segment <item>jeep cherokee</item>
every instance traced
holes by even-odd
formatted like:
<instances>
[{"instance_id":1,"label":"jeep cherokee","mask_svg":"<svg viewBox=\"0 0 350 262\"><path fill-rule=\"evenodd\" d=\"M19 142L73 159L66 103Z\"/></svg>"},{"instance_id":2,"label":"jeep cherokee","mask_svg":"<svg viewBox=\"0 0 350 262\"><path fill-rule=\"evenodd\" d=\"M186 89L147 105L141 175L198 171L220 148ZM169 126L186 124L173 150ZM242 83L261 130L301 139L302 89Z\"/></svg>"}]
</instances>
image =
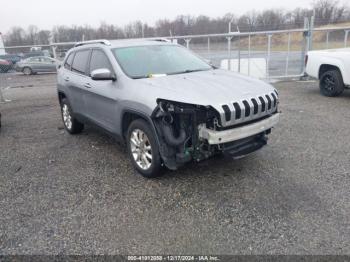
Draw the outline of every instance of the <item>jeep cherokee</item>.
<instances>
[{"instance_id":1,"label":"jeep cherokee","mask_svg":"<svg viewBox=\"0 0 350 262\"><path fill-rule=\"evenodd\" d=\"M119 40L115 41L97 40L78 43L68 52L64 61L58 70L58 94L64 127L71 134L79 134L87 123L96 125L127 145L129 155L133 165L139 173L146 177L154 177L160 175L164 165L172 171L191 161L201 161L217 154L224 153L238 159L261 148L267 143L267 136L273 127L279 120L277 91L267 83L232 72L215 68L186 48L163 39L144 39L142 40Z\"/></svg>"}]
</instances>

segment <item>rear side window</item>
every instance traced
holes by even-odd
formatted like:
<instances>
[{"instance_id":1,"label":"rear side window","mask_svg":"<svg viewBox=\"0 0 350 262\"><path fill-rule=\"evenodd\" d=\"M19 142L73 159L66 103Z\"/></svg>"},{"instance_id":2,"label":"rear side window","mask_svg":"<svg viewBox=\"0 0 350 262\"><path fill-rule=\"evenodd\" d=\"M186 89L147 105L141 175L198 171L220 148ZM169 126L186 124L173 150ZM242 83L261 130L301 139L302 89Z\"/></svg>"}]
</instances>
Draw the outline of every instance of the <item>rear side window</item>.
<instances>
[{"instance_id":1,"label":"rear side window","mask_svg":"<svg viewBox=\"0 0 350 262\"><path fill-rule=\"evenodd\" d=\"M97 69L109 69L112 73L112 67L108 58L105 53L101 50L95 49L97 50L93 50L92 53L90 63L90 68L89 72L91 75L91 72Z\"/></svg>"},{"instance_id":2,"label":"rear side window","mask_svg":"<svg viewBox=\"0 0 350 262\"><path fill-rule=\"evenodd\" d=\"M76 52L73 62L72 67L72 71L82 74L85 74L88 61L90 52L90 50L83 50L85 51L80 51Z\"/></svg>"},{"instance_id":3,"label":"rear side window","mask_svg":"<svg viewBox=\"0 0 350 262\"><path fill-rule=\"evenodd\" d=\"M27 62L40 62L41 61L39 57L32 57L28 59L27 58Z\"/></svg>"},{"instance_id":4,"label":"rear side window","mask_svg":"<svg viewBox=\"0 0 350 262\"><path fill-rule=\"evenodd\" d=\"M64 65L65 68L69 70L71 69L72 62L74 57L74 53L70 53L70 54L67 59Z\"/></svg>"}]
</instances>

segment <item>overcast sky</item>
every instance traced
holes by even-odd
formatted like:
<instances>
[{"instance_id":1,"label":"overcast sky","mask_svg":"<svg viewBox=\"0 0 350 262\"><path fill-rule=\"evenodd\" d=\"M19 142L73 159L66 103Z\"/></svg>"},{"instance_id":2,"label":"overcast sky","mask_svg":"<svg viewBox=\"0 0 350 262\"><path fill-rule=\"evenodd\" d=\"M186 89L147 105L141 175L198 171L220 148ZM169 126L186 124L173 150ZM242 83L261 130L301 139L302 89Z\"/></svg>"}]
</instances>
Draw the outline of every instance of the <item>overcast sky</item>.
<instances>
[{"instance_id":1,"label":"overcast sky","mask_svg":"<svg viewBox=\"0 0 350 262\"><path fill-rule=\"evenodd\" d=\"M297 7L310 7L312 0L215 0L124 0L120 1L116 0L59 0L55 1L49 0L0 0L0 7L1 11L0 20L0 32L6 33L12 26L20 26L25 28L31 24L36 25L42 29L50 29L55 25L70 25L74 24L81 25L87 24L93 26L97 26L102 22L115 24L123 26L129 22L136 20L140 20L148 23L152 25L157 20L161 18L174 19L178 14L191 15L196 15L203 14L213 17L222 16L229 12L239 15L254 9L258 11L270 8L278 8L293 9Z\"/></svg>"}]
</instances>

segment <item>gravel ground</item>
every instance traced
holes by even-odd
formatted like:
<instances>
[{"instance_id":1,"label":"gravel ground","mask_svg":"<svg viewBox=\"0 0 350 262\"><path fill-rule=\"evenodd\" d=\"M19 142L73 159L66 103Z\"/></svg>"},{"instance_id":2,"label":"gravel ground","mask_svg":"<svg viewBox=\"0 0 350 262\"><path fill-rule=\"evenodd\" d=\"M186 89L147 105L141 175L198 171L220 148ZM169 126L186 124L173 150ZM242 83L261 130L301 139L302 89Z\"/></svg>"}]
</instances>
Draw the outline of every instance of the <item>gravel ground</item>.
<instances>
[{"instance_id":1,"label":"gravel ground","mask_svg":"<svg viewBox=\"0 0 350 262\"><path fill-rule=\"evenodd\" d=\"M3 118L0 134L0 254L217 254L350 254L350 138L349 134L350 118L349 109L350 91L337 98L327 98L320 95L316 82L286 82L275 84L280 93L282 116L280 124L274 129L267 147L247 158L235 161L221 157L197 164L191 164L176 172L167 172L165 176L152 180L145 179L135 173L127 157L125 148L95 129L88 127L81 135L71 136L64 131L60 116L55 87L55 75L42 75L27 77L20 75L2 75L0 81L1 87L12 87L4 90L4 96L13 101L0 105Z\"/></svg>"}]
</instances>

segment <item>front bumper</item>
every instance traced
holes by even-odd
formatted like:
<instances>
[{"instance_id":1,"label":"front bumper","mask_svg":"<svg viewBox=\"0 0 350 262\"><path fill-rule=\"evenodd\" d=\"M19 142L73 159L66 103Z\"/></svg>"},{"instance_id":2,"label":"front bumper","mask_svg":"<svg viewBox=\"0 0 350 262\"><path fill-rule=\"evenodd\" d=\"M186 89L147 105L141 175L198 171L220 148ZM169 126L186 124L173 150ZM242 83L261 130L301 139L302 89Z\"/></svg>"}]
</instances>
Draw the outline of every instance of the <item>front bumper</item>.
<instances>
[{"instance_id":1,"label":"front bumper","mask_svg":"<svg viewBox=\"0 0 350 262\"><path fill-rule=\"evenodd\" d=\"M275 126L279 121L280 115L281 114L277 113L263 120L250 124L244 126L222 131L218 131L209 129L204 126L199 126L199 138L207 140L210 145L215 145L227 143L231 142L250 137L268 130Z\"/></svg>"}]
</instances>

